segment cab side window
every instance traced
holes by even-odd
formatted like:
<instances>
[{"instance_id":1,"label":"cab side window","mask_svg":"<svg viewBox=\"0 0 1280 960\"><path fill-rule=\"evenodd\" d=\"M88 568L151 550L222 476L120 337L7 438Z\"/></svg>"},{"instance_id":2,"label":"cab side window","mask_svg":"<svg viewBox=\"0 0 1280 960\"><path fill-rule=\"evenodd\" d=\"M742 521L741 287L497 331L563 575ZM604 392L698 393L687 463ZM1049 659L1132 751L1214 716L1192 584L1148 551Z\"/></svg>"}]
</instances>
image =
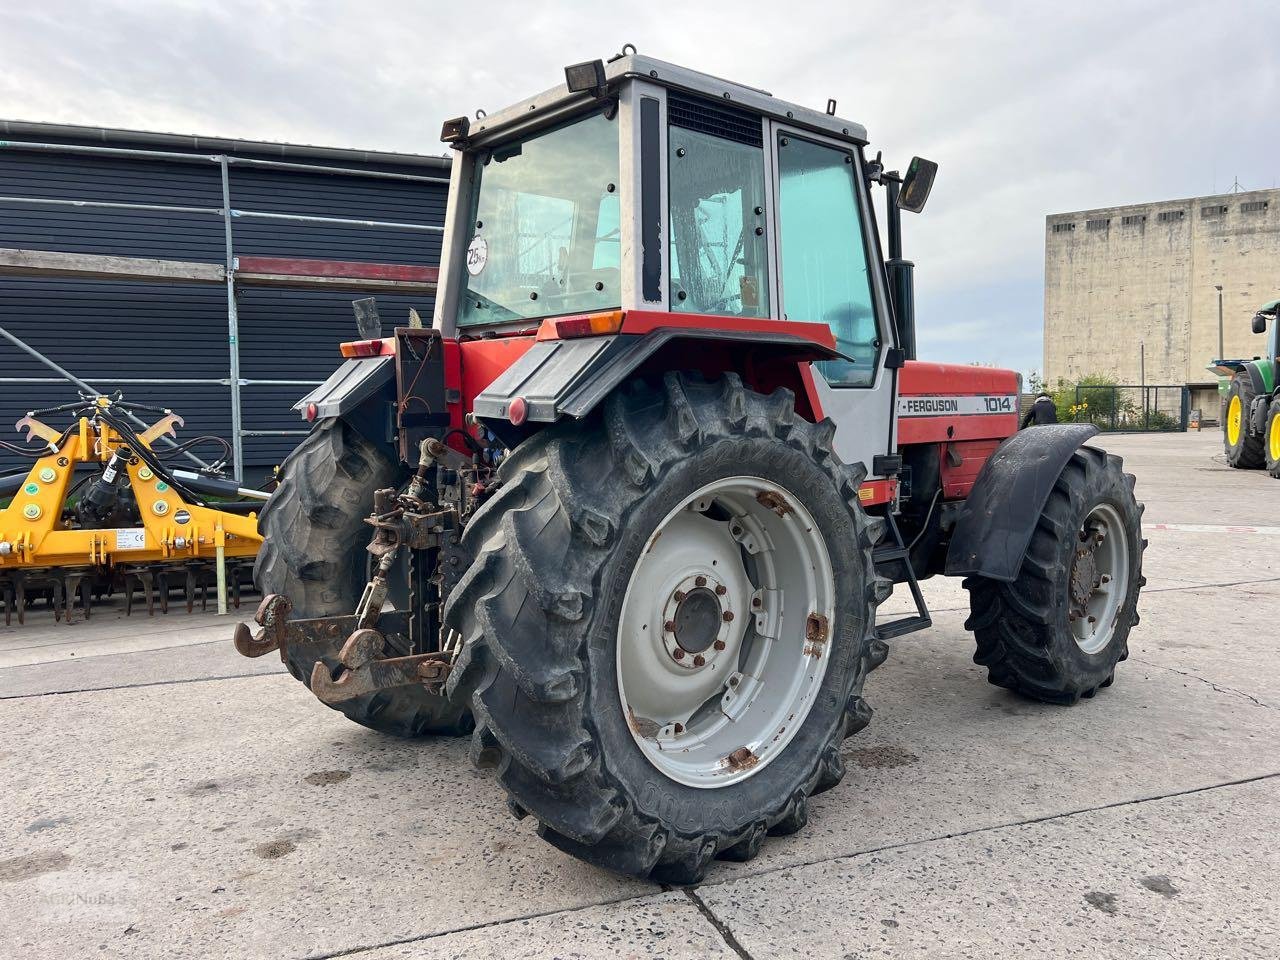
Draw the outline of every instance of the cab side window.
<instances>
[{"instance_id":1,"label":"cab side window","mask_svg":"<svg viewBox=\"0 0 1280 960\"><path fill-rule=\"evenodd\" d=\"M764 230L765 170L761 118L714 104L673 96L669 98L670 124L668 131L669 161L670 310L760 318L769 317L768 246Z\"/></svg>"},{"instance_id":2,"label":"cab side window","mask_svg":"<svg viewBox=\"0 0 1280 960\"><path fill-rule=\"evenodd\" d=\"M831 360L814 364L832 386L863 386L873 383L880 344L856 181L857 169L851 153L786 134L778 138L780 256L782 280L782 311L786 319L825 323L830 327L840 351L853 360Z\"/></svg>"}]
</instances>

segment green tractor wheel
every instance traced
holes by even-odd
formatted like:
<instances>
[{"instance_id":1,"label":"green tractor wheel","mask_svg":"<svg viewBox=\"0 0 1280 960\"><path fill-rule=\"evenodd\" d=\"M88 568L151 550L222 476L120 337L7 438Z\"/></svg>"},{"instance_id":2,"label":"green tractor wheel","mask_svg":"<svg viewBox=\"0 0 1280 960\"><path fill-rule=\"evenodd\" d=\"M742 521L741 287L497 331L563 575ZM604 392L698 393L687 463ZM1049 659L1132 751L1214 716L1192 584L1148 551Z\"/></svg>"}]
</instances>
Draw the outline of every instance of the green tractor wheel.
<instances>
[{"instance_id":1,"label":"green tractor wheel","mask_svg":"<svg viewBox=\"0 0 1280 960\"><path fill-rule=\"evenodd\" d=\"M1273 398L1268 409L1264 434L1265 439L1264 450L1266 468L1271 477L1280 478L1280 396Z\"/></svg>"},{"instance_id":2,"label":"green tractor wheel","mask_svg":"<svg viewBox=\"0 0 1280 960\"><path fill-rule=\"evenodd\" d=\"M1257 393L1248 372L1242 372L1233 378L1228 394L1224 430L1227 461L1231 467L1241 469L1257 469L1265 465L1263 436L1249 429L1249 409Z\"/></svg>"}]
</instances>

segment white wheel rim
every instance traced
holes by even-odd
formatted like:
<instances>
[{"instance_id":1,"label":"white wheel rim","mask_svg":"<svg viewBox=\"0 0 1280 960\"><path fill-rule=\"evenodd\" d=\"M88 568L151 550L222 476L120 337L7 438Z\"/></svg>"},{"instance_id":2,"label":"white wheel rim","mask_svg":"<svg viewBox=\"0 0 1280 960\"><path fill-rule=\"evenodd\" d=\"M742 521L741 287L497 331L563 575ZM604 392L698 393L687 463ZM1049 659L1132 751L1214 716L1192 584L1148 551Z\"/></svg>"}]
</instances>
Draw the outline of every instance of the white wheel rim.
<instances>
[{"instance_id":1,"label":"white wheel rim","mask_svg":"<svg viewBox=\"0 0 1280 960\"><path fill-rule=\"evenodd\" d=\"M1129 577L1129 545L1124 525L1116 508L1106 503L1100 503L1091 510L1077 534L1077 540L1068 587L1068 620L1077 644L1084 653L1092 655L1106 648L1113 637L1119 613L1125 599Z\"/></svg>"},{"instance_id":2,"label":"white wheel rim","mask_svg":"<svg viewBox=\"0 0 1280 960\"><path fill-rule=\"evenodd\" d=\"M672 510L656 528L630 577L619 623L617 678L622 708L635 741L651 764L672 780L696 788L719 788L754 776L780 755L807 718L826 672L834 626L834 578L827 546L811 515L793 495L775 483L757 477L734 477L707 484Z\"/></svg>"}]
</instances>

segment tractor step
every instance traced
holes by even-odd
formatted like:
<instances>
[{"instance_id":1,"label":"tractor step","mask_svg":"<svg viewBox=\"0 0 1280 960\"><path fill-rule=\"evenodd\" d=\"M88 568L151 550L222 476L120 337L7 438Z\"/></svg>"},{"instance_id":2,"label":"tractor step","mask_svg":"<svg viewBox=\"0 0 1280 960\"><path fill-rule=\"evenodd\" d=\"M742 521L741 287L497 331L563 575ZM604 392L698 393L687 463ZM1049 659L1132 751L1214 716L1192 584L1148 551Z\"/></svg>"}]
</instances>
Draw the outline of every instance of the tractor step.
<instances>
[{"instance_id":1,"label":"tractor step","mask_svg":"<svg viewBox=\"0 0 1280 960\"><path fill-rule=\"evenodd\" d=\"M911 593L916 610L915 614L875 625L875 636L882 640L892 639L930 627L932 621L910 559L910 548L905 545L892 513L887 513L888 540L873 550L873 564L878 572L891 563L900 563L905 571L905 580Z\"/></svg>"}]
</instances>

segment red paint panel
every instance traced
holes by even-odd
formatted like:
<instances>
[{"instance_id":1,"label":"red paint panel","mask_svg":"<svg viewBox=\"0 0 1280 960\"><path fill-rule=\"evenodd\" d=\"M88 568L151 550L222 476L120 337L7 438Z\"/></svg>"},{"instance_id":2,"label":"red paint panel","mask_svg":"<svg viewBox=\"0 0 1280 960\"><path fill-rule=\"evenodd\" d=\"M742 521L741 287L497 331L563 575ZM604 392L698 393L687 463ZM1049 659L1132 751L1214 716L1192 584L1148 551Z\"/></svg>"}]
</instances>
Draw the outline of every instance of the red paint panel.
<instances>
[{"instance_id":1,"label":"red paint panel","mask_svg":"<svg viewBox=\"0 0 1280 960\"><path fill-rule=\"evenodd\" d=\"M249 256L238 256L236 260L236 268L239 272L287 276L310 277L326 277L350 279L396 281L433 284L438 282L438 268L429 266L376 263L299 258Z\"/></svg>"},{"instance_id":2,"label":"red paint panel","mask_svg":"<svg viewBox=\"0 0 1280 960\"><path fill-rule=\"evenodd\" d=\"M465 409L470 410L475 397L486 388L530 349L535 342L534 336L523 336L461 341L458 345L461 354L460 369L461 376L460 383Z\"/></svg>"},{"instance_id":3,"label":"red paint panel","mask_svg":"<svg viewBox=\"0 0 1280 960\"><path fill-rule=\"evenodd\" d=\"M1017 375L1014 371L976 366L918 361L907 361L900 373L899 386L899 395L932 395L1017 393L1018 383Z\"/></svg>"},{"instance_id":4,"label":"red paint panel","mask_svg":"<svg viewBox=\"0 0 1280 960\"><path fill-rule=\"evenodd\" d=\"M992 438L1006 438L1017 431L1017 414L980 415L898 418L898 443L900 447L913 444L944 442L950 440L959 441Z\"/></svg>"},{"instance_id":5,"label":"red paint panel","mask_svg":"<svg viewBox=\"0 0 1280 960\"><path fill-rule=\"evenodd\" d=\"M896 493L897 479L879 479L863 482L859 488L859 501L863 507L888 503L892 501Z\"/></svg>"},{"instance_id":6,"label":"red paint panel","mask_svg":"<svg viewBox=\"0 0 1280 960\"><path fill-rule=\"evenodd\" d=\"M1001 439L988 439L945 444L942 449L941 470L941 480L944 499L960 499L968 496L978 475L986 461L1001 443ZM958 458L960 462L957 466L952 462Z\"/></svg>"},{"instance_id":7,"label":"red paint panel","mask_svg":"<svg viewBox=\"0 0 1280 960\"><path fill-rule=\"evenodd\" d=\"M916 361L907 361L899 375L899 397L1017 396L1018 378L1014 371L967 365ZM1018 430L1018 415L1016 410L1010 413L988 414L944 414L922 417L898 417L898 443L900 447L913 444L1005 438Z\"/></svg>"},{"instance_id":8,"label":"red paint panel","mask_svg":"<svg viewBox=\"0 0 1280 960\"><path fill-rule=\"evenodd\" d=\"M815 423L823 419L824 415L815 383L811 362L799 362L797 366L799 376L804 388L804 393L808 400L810 411L810 420Z\"/></svg>"}]
</instances>

